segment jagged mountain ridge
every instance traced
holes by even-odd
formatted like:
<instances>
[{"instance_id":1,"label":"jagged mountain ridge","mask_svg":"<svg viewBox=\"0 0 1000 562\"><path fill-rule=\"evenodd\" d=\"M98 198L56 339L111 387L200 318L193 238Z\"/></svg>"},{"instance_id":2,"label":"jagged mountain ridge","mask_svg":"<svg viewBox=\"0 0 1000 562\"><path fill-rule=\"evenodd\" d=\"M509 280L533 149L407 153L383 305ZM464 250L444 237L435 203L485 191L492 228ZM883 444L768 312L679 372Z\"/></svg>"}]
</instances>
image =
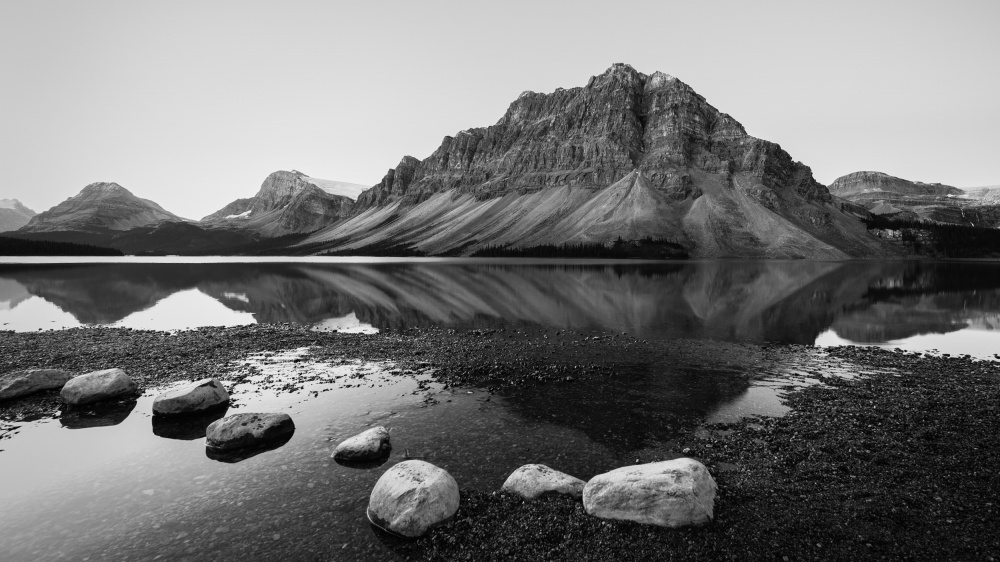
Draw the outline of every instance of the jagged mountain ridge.
<instances>
[{"instance_id":1,"label":"jagged mountain ridge","mask_svg":"<svg viewBox=\"0 0 1000 562\"><path fill-rule=\"evenodd\" d=\"M274 172L266 178L257 194L250 198L236 200L218 211L203 218L201 222L207 227L248 229L266 236L273 237L296 233L312 232L346 217L355 203L348 196L332 194L316 182L334 183L342 188L343 182L330 182L315 179L295 170Z\"/></svg>"},{"instance_id":2,"label":"jagged mountain ridge","mask_svg":"<svg viewBox=\"0 0 1000 562\"><path fill-rule=\"evenodd\" d=\"M111 182L90 183L81 192L48 210L36 215L17 232L24 233L115 231L125 231L135 228L152 226L165 221L183 222L187 220L165 210L155 202L137 197L119 184Z\"/></svg>"},{"instance_id":3,"label":"jagged mountain ridge","mask_svg":"<svg viewBox=\"0 0 1000 562\"><path fill-rule=\"evenodd\" d=\"M16 199L0 199L0 232L6 232L16 230L28 223L37 213L24 205Z\"/></svg>"},{"instance_id":4,"label":"jagged mountain ridge","mask_svg":"<svg viewBox=\"0 0 1000 562\"><path fill-rule=\"evenodd\" d=\"M463 131L445 139L436 151L423 161L407 156L374 187L360 194L349 219L326 228L301 243L313 251L403 247L427 254L467 255L486 245L517 247L545 244L607 243L619 236L665 238L683 245L698 257L840 257L884 254L885 248L814 179L808 167L792 159L779 145L750 136L737 121L714 108L685 83L660 72L647 76L618 63L583 87L557 90L550 94L524 92L494 126Z\"/></svg>"},{"instance_id":5,"label":"jagged mountain ridge","mask_svg":"<svg viewBox=\"0 0 1000 562\"><path fill-rule=\"evenodd\" d=\"M963 189L938 183L926 183L908 180L875 171L862 171L845 175L834 180L829 187L830 192L836 196L861 205L874 214L960 225L994 228L1000 225L1000 192L994 188Z\"/></svg>"}]
</instances>

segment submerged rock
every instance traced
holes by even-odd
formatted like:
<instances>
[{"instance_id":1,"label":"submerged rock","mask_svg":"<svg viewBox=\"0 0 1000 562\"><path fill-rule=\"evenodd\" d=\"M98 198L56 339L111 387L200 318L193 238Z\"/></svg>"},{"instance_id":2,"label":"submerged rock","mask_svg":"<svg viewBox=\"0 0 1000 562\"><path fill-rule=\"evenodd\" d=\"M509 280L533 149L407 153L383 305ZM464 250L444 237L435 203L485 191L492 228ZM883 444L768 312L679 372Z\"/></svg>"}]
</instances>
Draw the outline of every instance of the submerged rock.
<instances>
[{"instance_id":1,"label":"submerged rock","mask_svg":"<svg viewBox=\"0 0 1000 562\"><path fill-rule=\"evenodd\" d=\"M548 493L565 494L577 499L582 497L585 482L579 479L541 464L527 464L514 471L503 484L502 489L516 494L526 499L532 500Z\"/></svg>"},{"instance_id":2,"label":"submerged rock","mask_svg":"<svg viewBox=\"0 0 1000 562\"><path fill-rule=\"evenodd\" d=\"M122 369L114 368L84 374L73 378L64 385L60 394L61 399L68 404L75 405L86 404L135 393L138 386Z\"/></svg>"},{"instance_id":3,"label":"submerged rock","mask_svg":"<svg viewBox=\"0 0 1000 562\"><path fill-rule=\"evenodd\" d=\"M588 514L605 519L627 520L666 527L678 527L705 523L712 519L717 485L704 464L689 458L679 458L674 460L623 467L594 477L586 485L583 492L583 503Z\"/></svg>"},{"instance_id":4,"label":"submerged rock","mask_svg":"<svg viewBox=\"0 0 1000 562\"><path fill-rule=\"evenodd\" d=\"M347 439L340 443L335 449L332 455L337 462L348 463L362 463L375 461L386 458L391 453L391 447L389 430L382 426L377 426Z\"/></svg>"},{"instance_id":5,"label":"submerged rock","mask_svg":"<svg viewBox=\"0 0 1000 562\"><path fill-rule=\"evenodd\" d=\"M375 486L371 494L367 514L370 521L380 528L394 534L412 538L422 536L431 528L448 520L455 514L459 506L460 497L457 482L446 470L424 461L410 460L397 464L384 473Z\"/></svg>"},{"instance_id":6,"label":"submerged rock","mask_svg":"<svg viewBox=\"0 0 1000 562\"><path fill-rule=\"evenodd\" d=\"M215 451L227 451L261 446L290 436L295 430L294 423L289 415L282 413L239 413L211 423L206 430L207 444L208 449Z\"/></svg>"},{"instance_id":7,"label":"submerged rock","mask_svg":"<svg viewBox=\"0 0 1000 562\"><path fill-rule=\"evenodd\" d=\"M61 369L26 369L28 370L15 371L0 375L0 400L5 400L27 395L44 390L54 389L63 387L75 375L71 372Z\"/></svg>"},{"instance_id":8,"label":"submerged rock","mask_svg":"<svg viewBox=\"0 0 1000 562\"><path fill-rule=\"evenodd\" d=\"M204 411L210 409L220 407L229 404L229 395L224 386L215 378L203 379L173 390L161 394L155 398L152 407L154 415L177 415Z\"/></svg>"}]
</instances>

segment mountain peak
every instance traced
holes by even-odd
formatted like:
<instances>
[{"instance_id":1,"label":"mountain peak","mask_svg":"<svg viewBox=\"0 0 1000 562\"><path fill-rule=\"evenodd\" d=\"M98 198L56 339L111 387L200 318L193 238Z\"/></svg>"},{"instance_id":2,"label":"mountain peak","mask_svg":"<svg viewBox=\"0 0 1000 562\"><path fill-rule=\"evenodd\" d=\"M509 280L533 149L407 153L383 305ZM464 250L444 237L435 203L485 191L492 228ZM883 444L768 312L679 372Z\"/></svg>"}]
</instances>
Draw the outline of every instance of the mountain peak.
<instances>
[{"instance_id":1,"label":"mountain peak","mask_svg":"<svg viewBox=\"0 0 1000 562\"><path fill-rule=\"evenodd\" d=\"M129 191L120 185L114 182L96 182L90 184L83 188L81 194L85 193L102 194L109 194L122 193L131 194Z\"/></svg>"}]
</instances>

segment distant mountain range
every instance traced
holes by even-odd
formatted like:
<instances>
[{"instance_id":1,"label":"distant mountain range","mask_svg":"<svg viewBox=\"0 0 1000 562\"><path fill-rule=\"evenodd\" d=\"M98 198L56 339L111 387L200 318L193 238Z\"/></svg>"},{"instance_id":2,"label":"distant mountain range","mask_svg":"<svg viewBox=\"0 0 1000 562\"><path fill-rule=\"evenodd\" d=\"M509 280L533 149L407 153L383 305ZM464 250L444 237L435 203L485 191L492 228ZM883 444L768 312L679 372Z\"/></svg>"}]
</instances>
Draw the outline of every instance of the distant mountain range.
<instances>
[{"instance_id":1,"label":"distant mountain range","mask_svg":"<svg viewBox=\"0 0 1000 562\"><path fill-rule=\"evenodd\" d=\"M712 106L685 83L660 71L647 76L624 64L616 64L584 86L547 93L524 92L495 125L465 130L444 138L439 148L423 161L407 155L373 187L313 178L296 170L271 173L254 196L235 201L198 221L185 220L113 183L91 184L76 196L31 219L12 236L111 246L127 253L455 255L549 247L621 247L663 245L695 257L838 258L900 255L900 246L870 233L864 221L878 213L989 226L1000 224L990 209L1000 200L994 190L966 191L938 184L920 184L873 172L861 172L838 179L829 189L815 180L810 169L773 143L750 136L736 120Z\"/></svg>"},{"instance_id":2,"label":"distant mountain range","mask_svg":"<svg viewBox=\"0 0 1000 562\"><path fill-rule=\"evenodd\" d=\"M940 223L992 228L1000 227L1000 186L963 189L937 183L930 184L903 179L879 172L865 171L851 174L837 178L829 187L831 194L863 206L873 214L898 218L931 221Z\"/></svg>"}]
</instances>

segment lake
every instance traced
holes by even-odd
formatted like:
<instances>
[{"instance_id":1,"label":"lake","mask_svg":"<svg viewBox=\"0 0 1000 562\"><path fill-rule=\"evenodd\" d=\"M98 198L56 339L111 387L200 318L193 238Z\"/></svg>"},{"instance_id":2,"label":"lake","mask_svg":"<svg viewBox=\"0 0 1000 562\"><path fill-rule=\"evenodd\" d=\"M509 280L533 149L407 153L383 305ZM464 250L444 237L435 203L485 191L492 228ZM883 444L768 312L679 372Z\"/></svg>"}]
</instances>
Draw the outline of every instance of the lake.
<instances>
[{"instance_id":1,"label":"lake","mask_svg":"<svg viewBox=\"0 0 1000 562\"><path fill-rule=\"evenodd\" d=\"M1000 264L989 262L897 261L889 262L755 261L702 261L669 263L512 261L428 259L398 260L335 260L241 262L145 260L132 258L114 262L0 264L0 328L20 331L85 326L119 326L140 329L172 330L208 326L291 322L330 330L369 332L431 326L466 329L530 326L559 329L623 331L638 337L661 339L688 338L825 345L858 344L991 357L1000 341L994 328L1000 321Z\"/></svg>"},{"instance_id":2,"label":"lake","mask_svg":"<svg viewBox=\"0 0 1000 562\"><path fill-rule=\"evenodd\" d=\"M749 415L783 415L782 393L789 385L814 384L816 373L808 363L778 360L759 366L758 378L748 381L729 370L692 363L622 366L611 380L492 394L481 388L446 388L423 372L401 374L391 362L348 361L332 364L309 360L308 348L251 357L246 362L219 366L219 379L230 381L248 364L260 370L258 377L230 386L235 411L286 411L296 422L296 434L283 447L232 463L206 456L203 430L210 420L176 426L151 417L151 401L171 385L147 389L141 397L113 408L0 425L0 550L13 560L89 559L394 559L393 544L372 531L363 514L372 485L389 466L409 457L424 457L452 473L463 489L496 490L521 463L541 462L585 479L670 445L685 422L733 421ZM25 263L0 265L0 325L15 331L62 330L86 325L165 330L260 323L290 323L349 333L399 332L412 327L621 334L664 343L687 339L735 344L772 342L814 345L870 345L990 358L1000 349L995 327L1000 319L1000 265L987 262L931 262L702 261L669 263L430 260L186 261L121 260L103 263ZM387 464L364 470L337 465L329 456L338 441L379 423L392 428L393 453ZM825 375L852 376L826 365Z\"/></svg>"}]
</instances>

